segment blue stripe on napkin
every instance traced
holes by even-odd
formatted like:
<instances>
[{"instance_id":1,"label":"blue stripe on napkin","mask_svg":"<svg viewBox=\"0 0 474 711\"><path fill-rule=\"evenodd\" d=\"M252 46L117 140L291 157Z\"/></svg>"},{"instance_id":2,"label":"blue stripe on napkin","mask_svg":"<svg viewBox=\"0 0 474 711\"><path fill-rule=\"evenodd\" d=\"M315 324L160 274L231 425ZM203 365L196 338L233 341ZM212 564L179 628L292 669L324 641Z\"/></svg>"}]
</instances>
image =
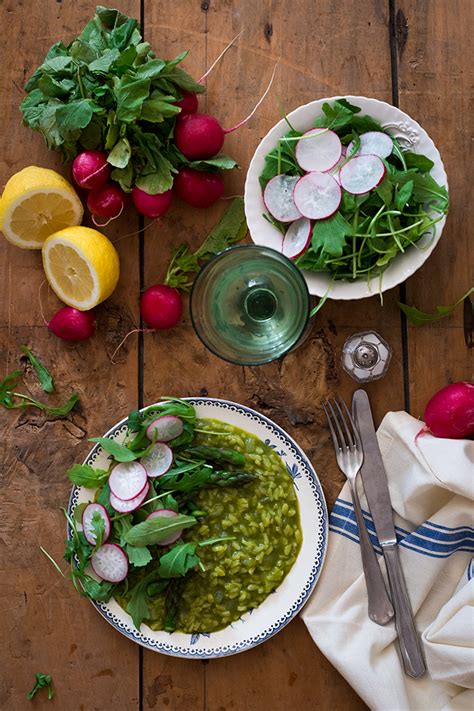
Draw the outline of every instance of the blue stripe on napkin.
<instances>
[{"instance_id":1,"label":"blue stripe on napkin","mask_svg":"<svg viewBox=\"0 0 474 711\"><path fill-rule=\"evenodd\" d=\"M395 526L398 543L403 547L426 556L437 558L443 558L448 557L457 551L474 552L474 529L469 526L458 526L453 528L427 521L410 533L399 526ZM354 542L359 543L358 529L352 503L338 498L336 501L330 516L329 525L330 530ZM376 534L372 518L369 512L363 511L364 518L371 541L377 553L382 554L381 547Z\"/></svg>"}]
</instances>

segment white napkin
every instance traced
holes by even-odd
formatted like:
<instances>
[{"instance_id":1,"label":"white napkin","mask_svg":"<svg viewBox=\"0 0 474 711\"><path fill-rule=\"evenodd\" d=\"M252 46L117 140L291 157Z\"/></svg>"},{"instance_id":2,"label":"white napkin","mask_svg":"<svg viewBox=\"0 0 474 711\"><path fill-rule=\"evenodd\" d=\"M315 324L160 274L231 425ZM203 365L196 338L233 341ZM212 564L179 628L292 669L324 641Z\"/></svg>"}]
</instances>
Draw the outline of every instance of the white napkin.
<instances>
[{"instance_id":1,"label":"white napkin","mask_svg":"<svg viewBox=\"0 0 474 711\"><path fill-rule=\"evenodd\" d=\"M302 617L316 644L359 694L371 709L387 711L424 711L474 709L474 529L473 525L474 471L474 441L438 439L426 434L414 440L423 423L403 412L386 414L377 434L388 478L402 564L417 626L420 631L429 672L425 677L414 681L403 673L393 621L382 627L372 622L367 616L367 595L358 546L357 527L348 485L344 485L331 514L327 558L315 592L303 611ZM385 576L385 566L365 497L360 485L361 502L370 535Z\"/></svg>"}]
</instances>

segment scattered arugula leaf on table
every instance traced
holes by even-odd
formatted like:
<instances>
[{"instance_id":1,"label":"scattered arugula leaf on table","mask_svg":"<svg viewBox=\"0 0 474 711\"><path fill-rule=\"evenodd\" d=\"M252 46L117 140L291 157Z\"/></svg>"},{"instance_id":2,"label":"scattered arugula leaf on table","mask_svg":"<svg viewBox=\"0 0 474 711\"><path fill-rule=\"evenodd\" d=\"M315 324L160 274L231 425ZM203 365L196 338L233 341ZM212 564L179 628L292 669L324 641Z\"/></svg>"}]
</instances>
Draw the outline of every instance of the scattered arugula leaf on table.
<instances>
[{"instance_id":1,"label":"scattered arugula leaf on table","mask_svg":"<svg viewBox=\"0 0 474 711\"><path fill-rule=\"evenodd\" d=\"M166 285L187 291L191 288L193 281L191 276L198 272L202 263L207 261L220 252L236 243L241 241L246 236L247 228L245 217L243 198L238 197L233 200L221 219L202 244L195 252L191 252L187 245L182 245L176 249L170 262L165 280Z\"/></svg>"},{"instance_id":2,"label":"scattered arugula leaf on table","mask_svg":"<svg viewBox=\"0 0 474 711\"><path fill-rule=\"evenodd\" d=\"M398 304L400 308L406 316L408 320L416 326L419 326L439 320L447 316L453 312L455 308L459 305L474 292L474 287L472 287L459 299L454 304L448 305L437 305L435 313L429 313L421 311L416 307L401 303Z\"/></svg>"},{"instance_id":3,"label":"scattered arugula leaf on table","mask_svg":"<svg viewBox=\"0 0 474 711\"><path fill-rule=\"evenodd\" d=\"M53 379L46 367L32 352L26 345L21 345L20 349L28 359L36 373L39 381L45 393L54 393L54 386Z\"/></svg>"},{"instance_id":4,"label":"scattered arugula leaf on table","mask_svg":"<svg viewBox=\"0 0 474 711\"><path fill-rule=\"evenodd\" d=\"M64 405L56 407L50 406L16 390L18 386L18 378L22 375L22 371L18 370L7 375L0 383L0 404L7 409L24 409L28 407L34 407L49 414L60 416L64 416L70 412L78 401L79 397L77 393L73 393Z\"/></svg>"},{"instance_id":5,"label":"scattered arugula leaf on table","mask_svg":"<svg viewBox=\"0 0 474 711\"><path fill-rule=\"evenodd\" d=\"M47 674L39 673L35 673L35 683L31 691L27 695L27 700L32 700L41 688L47 688L47 696L48 700L52 700L54 696L53 680L51 675Z\"/></svg>"}]
</instances>

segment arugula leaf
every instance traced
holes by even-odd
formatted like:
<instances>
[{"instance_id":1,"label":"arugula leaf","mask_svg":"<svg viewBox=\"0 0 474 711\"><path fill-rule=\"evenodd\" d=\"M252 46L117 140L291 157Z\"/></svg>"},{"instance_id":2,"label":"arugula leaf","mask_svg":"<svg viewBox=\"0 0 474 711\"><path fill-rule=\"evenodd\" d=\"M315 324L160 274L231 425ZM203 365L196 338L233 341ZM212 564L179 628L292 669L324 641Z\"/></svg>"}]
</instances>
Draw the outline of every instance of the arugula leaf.
<instances>
[{"instance_id":1,"label":"arugula leaf","mask_svg":"<svg viewBox=\"0 0 474 711\"><path fill-rule=\"evenodd\" d=\"M97 503L99 503L105 507L108 513L111 517L115 516L117 512L113 508L110 503L110 488L107 480L97 498Z\"/></svg>"},{"instance_id":2,"label":"arugula leaf","mask_svg":"<svg viewBox=\"0 0 474 711\"><path fill-rule=\"evenodd\" d=\"M185 576L188 572L199 564L200 558L196 553L197 543L190 542L174 545L169 552L161 556L158 570L159 574L162 578L171 578Z\"/></svg>"},{"instance_id":3,"label":"arugula leaf","mask_svg":"<svg viewBox=\"0 0 474 711\"><path fill-rule=\"evenodd\" d=\"M66 472L68 477L72 483L78 486L83 486L87 488L98 488L108 479L108 472L100 469L95 469L91 466L86 464L85 465L75 464Z\"/></svg>"},{"instance_id":4,"label":"arugula leaf","mask_svg":"<svg viewBox=\"0 0 474 711\"><path fill-rule=\"evenodd\" d=\"M315 251L322 250L333 256L341 256L346 238L346 236L352 234L352 228L339 211L327 219L315 222L312 235L312 246Z\"/></svg>"},{"instance_id":5,"label":"arugula leaf","mask_svg":"<svg viewBox=\"0 0 474 711\"><path fill-rule=\"evenodd\" d=\"M147 520L132 527L124 536L125 541L131 545L140 546L144 546L153 545L159 543L167 538L172 534L179 530L186 529L197 523L196 517L179 514L173 518L157 517Z\"/></svg>"},{"instance_id":6,"label":"arugula leaf","mask_svg":"<svg viewBox=\"0 0 474 711\"><path fill-rule=\"evenodd\" d=\"M126 446L118 443L107 437L97 437L93 438L89 438L88 442L99 443L103 449L112 455L117 462L128 462L133 461L142 455L139 453L133 452Z\"/></svg>"},{"instance_id":7,"label":"arugula leaf","mask_svg":"<svg viewBox=\"0 0 474 711\"><path fill-rule=\"evenodd\" d=\"M415 174L413 177L413 193L414 197L417 202L429 204L435 209L443 212L447 211L449 200L447 191L445 187L440 185L428 174Z\"/></svg>"},{"instance_id":8,"label":"arugula leaf","mask_svg":"<svg viewBox=\"0 0 474 711\"><path fill-rule=\"evenodd\" d=\"M402 211L411 198L413 192L414 184L414 180L409 180L402 186L398 192L396 197L395 204L398 210Z\"/></svg>"},{"instance_id":9,"label":"arugula leaf","mask_svg":"<svg viewBox=\"0 0 474 711\"><path fill-rule=\"evenodd\" d=\"M47 688L47 696L48 700L52 700L54 696L53 681L52 676L48 674L36 673L35 676L35 683L31 691L27 695L27 700L32 700L41 688Z\"/></svg>"},{"instance_id":10,"label":"arugula leaf","mask_svg":"<svg viewBox=\"0 0 474 711\"><path fill-rule=\"evenodd\" d=\"M219 154L209 159L192 161L188 163L189 167L199 170L207 170L210 168L214 168L219 170L223 170L230 169L238 167L237 162L228 156L223 154Z\"/></svg>"},{"instance_id":11,"label":"arugula leaf","mask_svg":"<svg viewBox=\"0 0 474 711\"><path fill-rule=\"evenodd\" d=\"M73 576L78 580L82 588L84 596L88 597L93 600L99 602L108 602L113 593L114 584L104 581L98 581L86 574L85 573L79 574L73 572Z\"/></svg>"},{"instance_id":12,"label":"arugula leaf","mask_svg":"<svg viewBox=\"0 0 474 711\"><path fill-rule=\"evenodd\" d=\"M91 522L92 528L92 536L95 543L95 547L98 548L102 545L104 539L105 533L105 525L103 517L99 513L98 511L94 511Z\"/></svg>"},{"instance_id":13,"label":"arugula leaf","mask_svg":"<svg viewBox=\"0 0 474 711\"><path fill-rule=\"evenodd\" d=\"M155 568L146 575L132 588L127 605L127 611L131 616L136 629L139 630L142 622L150 616L148 589L152 584L159 580L159 576L157 568Z\"/></svg>"},{"instance_id":14,"label":"arugula leaf","mask_svg":"<svg viewBox=\"0 0 474 711\"><path fill-rule=\"evenodd\" d=\"M128 544L125 537L132 527L132 515L127 515L117 519L114 523L114 530L119 538L119 545L124 549L128 556L129 562L137 568L146 566L153 558L153 557L148 548L144 546L140 547Z\"/></svg>"},{"instance_id":15,"label":"arugula leaf","mask_svg":"<svg viewBox=\"0 0 474 711\"><path fill-rule=\"evenodd\" d=\"M233 200L221 219L196 252L191 253L186 245L182 245L176 249L170 262L165 280L165 284L188 292L193 282L190 276L198 271L202 261L206 261L228 247L240 241L245 237L247 230L244 209L244 203L242 198L238 197Z\"/></svg>"},{"instance_id":16,"label":"arugula leaf","mask_svg":"<svg viewBox=\"0 0 474 711\"><path fill-rule=\"evenodd\" d=\"M22 372L17 370L7 375L0 383L0 404L7 409L24 409L27 407L33 407L53 415L62 416L68 414L79 400L77 393L73 393L65 405L57 407L50 406L35 399L23 393L20 393L12 389L17 386L18 379Z\"/></svg>"},{"instance_id":17,"label":"arugula leaf","mask_svg":"<svg viewBox=\"0 0 474 711\"><path fill-rule=\"evenodd\" d=\"M411 152L407 151L403 153L407 168L415 168L421 173L426 173L430 171L434 166L434 162L430 159L424 155L418 154Z\"/></svg>"},{"instance_id":18,"label":"arugula leaf","mask_svg":"<svg viewBox=\"0 0 474 711\"><path fill-rule=\"evenodd\" d=\"M21 345L20 349L27 357L38 377L38 379L45 393L54 393L54 385L52 376L44 365L31 351L26 345Z\"/></svg>"},{"instance_id":19,"label":"arugula leaf","mask_svg":"<svg viewBox=\"0 0 474 711\"><path fill-rule=\"evenodd\" d=\"M452 313L454 309L474 292L474 287L472 287L461 297L453 304L445 306L441 305L436 306L436 312L432 314L421 311L414 306L411 306L398 302L399 307L405 314L408 320L416 326L419 326L436 321Z\"/></svg>"},{"instance_id":20,"label":"arugula leaf","mask_svg":"<svg viewBox=\"0 0 474 711\"><path fill-rule=\"evenodd\" d=\"M145 414L137 410L136 410L129 413L127 421L128 430L131 432L138 432L141 428L147 418Z\"/></svg>"}]
</instances>

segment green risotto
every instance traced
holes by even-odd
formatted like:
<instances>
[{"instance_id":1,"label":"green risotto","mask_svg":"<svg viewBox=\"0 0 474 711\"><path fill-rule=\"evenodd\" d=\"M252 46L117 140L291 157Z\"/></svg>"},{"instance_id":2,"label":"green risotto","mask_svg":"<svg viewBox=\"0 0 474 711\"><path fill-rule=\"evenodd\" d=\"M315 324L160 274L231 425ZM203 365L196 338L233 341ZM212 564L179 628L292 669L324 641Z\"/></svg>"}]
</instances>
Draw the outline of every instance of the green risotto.
<instances>
[{"instance_id":1,"label":"green risotto","mask_svg":"<svg viewBox=\"0 0 474 711\"><path fill-rule=\"evenodd\" d=\"M234 538L200 549L201 564L195 572L180 581L179 598L176 614L176 630L187 633L207 633L222 629L251 609L256 608L279 586L295 562L302 542L302 536L297 499L293 482L284 464L275 451L253 435L231 425L211 419L196 420L196 445L230 448L245 455L245 469L257 477L245 486L234 488L212 488L200 490L192 499L196 507L206 513L195 526L183 532L183 541L191 542L228 536ZM154 630L165 629L166 594L158 592L149 605L151 616L144 621ZM126 609L130 596L126 594L116 600ZM140 570L133 573L139 581Z\"/></svg>"}]
</instances>

